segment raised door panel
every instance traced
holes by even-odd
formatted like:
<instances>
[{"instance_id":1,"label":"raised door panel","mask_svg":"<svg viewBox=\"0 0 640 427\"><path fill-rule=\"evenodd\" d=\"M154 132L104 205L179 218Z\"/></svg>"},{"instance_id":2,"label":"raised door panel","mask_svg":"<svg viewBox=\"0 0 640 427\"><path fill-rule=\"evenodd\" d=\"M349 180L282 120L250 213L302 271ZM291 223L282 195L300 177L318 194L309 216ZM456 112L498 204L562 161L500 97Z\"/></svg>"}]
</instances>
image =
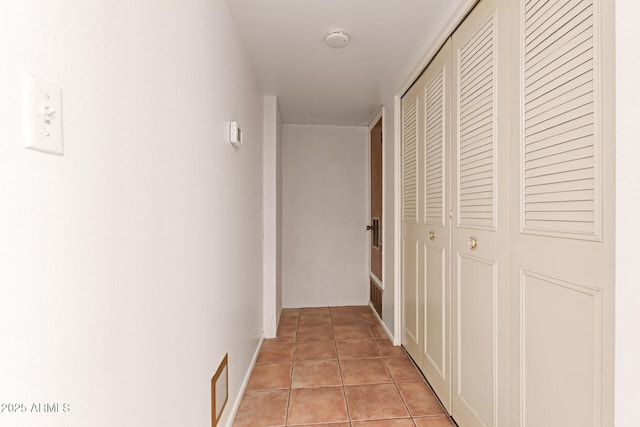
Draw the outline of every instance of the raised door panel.
<instances>
[{"instance_id":1,"label":"raised door panel","mask_svg":"<svg viewBox=\"0 0 640 427\"><path fill-rule=\"evenodd\" d=\"M474 256L459 254L457 262L457 316L458 332L457 339L458 355L456 369L458 373L456 387L458 400L469 414L481 425L491 426L495 424L496 398L495 394L496 362L495 352L496 336L496 302L497 284L496 263L495 259L485 259ZM454 417L461 412L455 410Z\"/></svg>"},{"instance_id":2,"label":"raised door panel","mask_svg":"<svg viewBox=\"0 0 640 427\"><path fill-rule=\"evenodd\" d=\"M524 358L520 376L522 384L522 426L560 425L565 426L594 426L601 417L601 358L598 350L602 346L601 337L601 290L590 288L544 276L528 271L521 271L521 300L522 314L520 327L521 349Z\"/></svg>"}]
</instances>

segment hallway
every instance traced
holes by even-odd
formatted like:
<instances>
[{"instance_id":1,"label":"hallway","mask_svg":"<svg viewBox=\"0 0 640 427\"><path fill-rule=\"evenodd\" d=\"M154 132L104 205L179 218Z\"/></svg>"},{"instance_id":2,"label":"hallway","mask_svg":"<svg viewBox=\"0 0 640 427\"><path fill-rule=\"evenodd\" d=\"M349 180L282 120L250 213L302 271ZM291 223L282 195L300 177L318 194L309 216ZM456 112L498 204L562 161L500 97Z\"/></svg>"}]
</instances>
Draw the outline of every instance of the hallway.
<instances>
[{"instance_id":1,"label":"hallway","mask_svg":"<svg viewBox=\"0 0 640 427\"><path fill-rule=\"evenodd\" d=\"M317 427L439 427L454 426L420 373L402 348L393 346L368 306L286 309L282 311L277 338L264 341L234 423L234 427L289 426L313 425Z\"/></svg>"}]
</instances>

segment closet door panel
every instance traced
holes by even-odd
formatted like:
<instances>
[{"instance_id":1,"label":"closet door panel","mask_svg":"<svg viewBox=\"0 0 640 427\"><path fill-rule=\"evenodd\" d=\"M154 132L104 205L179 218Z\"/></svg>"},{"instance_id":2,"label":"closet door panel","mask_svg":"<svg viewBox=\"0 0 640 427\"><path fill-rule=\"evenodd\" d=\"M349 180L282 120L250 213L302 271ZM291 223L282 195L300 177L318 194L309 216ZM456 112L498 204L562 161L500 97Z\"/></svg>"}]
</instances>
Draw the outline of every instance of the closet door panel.
<instances>
[{"instance_id":1,"label":"closet door panel","mask_svg":"<svg viewBox=\"0 0 640 427\"><path fill-rule=\"evenodd\" d=\"M452 414L460 427L491 426L507 426L508 410L508 351L508 266L509 262L508 239L508 94L507 75L508 69L507 8L505 0L482 0L452 36L453 56L453 154L451 174L454 222L451 235L453 293L452 298L452 336L453 372Z\"/></svg>"},{"instance_id":2,"label":"closet door panel","mask_svg":"<svg viewBox=\"0 0 640 427\"><path fill-rule=\"evenodd\" d=\"M446 307L444 303L447 289L445 278L448 265L446 257L447 252L444 248L440 249L431 247L425 247L426 284L425 343L424 347L425 349L426 362L430 364L437 374L436 378L444 379L447 366L446 359L447 355L446 348L447 336L446 323Z\"/></svg>"},{"instance_id":3,"label":"closet door panel","mask_svg":"<svg viewBox=\"0 0 640 427\"><path fill-rule=\"evenodd\" d=\"M402 343L412 357L420 358L423 330L420 319L424 310L422 285L423 269L420 257L420 236L418 222L419 195L418 191L419 177L421 168L418 159L418 105L417 92L413 91L407 94L402 101L402 314Z\"/></svg>"},{"instance_id":4,"label":"closet door panel","mask_svg":"<svg viewBox=\"0 0 640 427\"><path fill-rule=\"evenodd\" d=\"M422 160L424 167L423 196L424 206L423 226L425 275L424 280L424 335L420 367L447 410L451 410L450 321L450 219L448 213L450 202L449 168L450 162L450 95L451 43L447 42L431 63L419 81L420 99L424 106L422 118Z\"/></svg>"},{"instance_id":5,"label":"closet door panel","mask_svg":"<svg viewBox=\"0 0 640 427\"><path fill-rule=\"evenodd\" d=\"M511 236L512 259L510 271L511 343L511 426L522 427L549 425L603 427L613 426L613 368L614 272L613 268L614 168L614 68L613 2L605 0L566 0L555 2L520 0L513 3L513 51L512 82L513 101L512 152L511 197L514 202L511 214Z\"/></svg>"}]
</instances>

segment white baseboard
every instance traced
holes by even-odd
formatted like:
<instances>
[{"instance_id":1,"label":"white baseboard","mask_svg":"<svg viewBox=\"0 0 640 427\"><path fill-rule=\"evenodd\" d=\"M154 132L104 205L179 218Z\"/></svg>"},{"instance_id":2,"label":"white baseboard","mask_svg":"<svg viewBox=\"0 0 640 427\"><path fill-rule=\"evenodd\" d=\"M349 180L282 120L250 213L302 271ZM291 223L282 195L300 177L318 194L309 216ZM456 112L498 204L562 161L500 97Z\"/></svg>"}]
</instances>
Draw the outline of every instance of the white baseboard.
<instances>
[{"instance_id":1,"label":"white baseboard","mask_svg":"<svg viewBox=\"0 0 640 427\"><path fill-rule=\"evenodd\" d=\"M380 325L387 336L392 343L394 342L394 337L380 317L377 312L373 306L371 302L369 302L369 305L377 319Z\"/></svg>"},{"instance_id":2,"label":"white baseboard","mask_svg":"<svg viewBox=\"0 0 640 427\"><path fill-rule=\"evenodd\" d=\"M238 394L235 399L228 418L225 427L232 427L233 423L246 389L255 365L264 340L264 335L260 340L254 353L253 357L245 375L244 379L239 390Z\"/></svg>"}]
</instances>

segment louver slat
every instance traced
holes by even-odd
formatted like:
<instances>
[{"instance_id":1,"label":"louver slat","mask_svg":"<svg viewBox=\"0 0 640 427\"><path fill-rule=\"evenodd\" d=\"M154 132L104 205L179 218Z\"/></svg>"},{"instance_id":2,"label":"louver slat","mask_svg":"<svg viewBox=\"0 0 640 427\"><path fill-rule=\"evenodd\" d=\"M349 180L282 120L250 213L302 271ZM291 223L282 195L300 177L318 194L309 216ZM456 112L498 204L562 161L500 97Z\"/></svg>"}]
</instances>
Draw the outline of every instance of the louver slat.
<instances>
[{"instance_id":1,"label":"louver slat","mask_svg":"<svg viewBox=\"0 0 640 427\"><path fill-rule=\"evenodd\" d=\"M425 223L444 226L444 165L445 111L444 98L445 83L442 69L425 88L425 153L424 157L425 167Z\"/></svg>"},{"instance_id":2,"label":"louver slat","mask_svg":"<svg viewBox=\"0 0 640 427\"><path fill-rule=\"evenodd\" d=\"M458 52L458 76L472 76L468 78L459 78L458 98L459 102L458 114L459 126L458 149L459 159L458 178L459 193L458 198L459 225L480 228L495 229L495 177L494 134L494 32L493 19L489 19L482 27Z\"/></svg>"},{"instance_id":3,"label":"louver slat","mask_svg":"<svg viewBox=\"0 0 640 427\"><path fill-rule=\"evenodd\" d=\"M403 174L403 185L402 189L403 207L403 220L413 221L417 222L417 100L413 100L403 111L403 129L402 133L403 137L402 144Z\"/></svg>"},{"instance_id":4,"label":"louver slat","mask_svg":"<svg viewBox=\"0 0 640 427\"><path fill-rule=\"evenodd\" d=\"M597 235L596 220L599 216L597 210L597 139L595 135L596 109L595 111L593 0L568 0L546 1L530 0L526 2L524 21L524 87L523 196L523 229L529 232L568 235L575 237Z\"/></svg>"}]
</instances>

